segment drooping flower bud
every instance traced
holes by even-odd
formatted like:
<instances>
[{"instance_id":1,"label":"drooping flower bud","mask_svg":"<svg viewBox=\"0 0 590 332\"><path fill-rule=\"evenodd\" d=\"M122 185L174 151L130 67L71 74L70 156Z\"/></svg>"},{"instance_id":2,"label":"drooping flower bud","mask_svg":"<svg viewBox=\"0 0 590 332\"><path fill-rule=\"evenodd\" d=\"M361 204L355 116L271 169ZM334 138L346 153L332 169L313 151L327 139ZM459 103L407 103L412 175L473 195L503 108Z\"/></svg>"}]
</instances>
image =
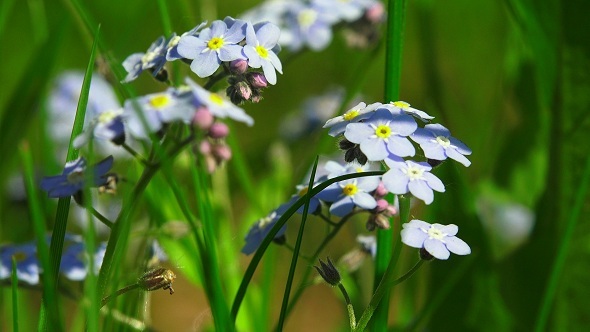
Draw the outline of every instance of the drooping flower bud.
<instances>
[{"instance_id":1,"label":"drooping flower bud","mask_svg":"<svg viewBox=\"0 0 590 332\"><path fill-rule=\"evenodd\" d=\"M147 291L151 291L159 289L169 290L170 294L174 294L174 290L172 287L172 283L176 277L173 271L163 268L156 268L158 269L151 270L143 274L138 281L138 284L141 289Z\"/></svg>"},{"instance_id":2,"label":"drooping flower bud","mask_svg":"<svg viewBox=\"0 0 590 332\"><path fill-rule=\"evenodd\" d=\"M319 260L321 267L315 266L314 267L323 279L328 283L333 286L337 286L341 281L341 277L338 271L328 256L327 260L327 264Z\"/></svg>"},{"instance_id":3,"label":"drooping flower bud","mask_svg":"<svg viewBox=\"0 0 590 332\"><path fill-rule=\"evenodd\" d=\"M262 89L260 88L265 88L268 86L268 82L264 74L257 72L253 72L248 74L247 75L247 79L253 88Z\"/></svg>"}]
</instances>

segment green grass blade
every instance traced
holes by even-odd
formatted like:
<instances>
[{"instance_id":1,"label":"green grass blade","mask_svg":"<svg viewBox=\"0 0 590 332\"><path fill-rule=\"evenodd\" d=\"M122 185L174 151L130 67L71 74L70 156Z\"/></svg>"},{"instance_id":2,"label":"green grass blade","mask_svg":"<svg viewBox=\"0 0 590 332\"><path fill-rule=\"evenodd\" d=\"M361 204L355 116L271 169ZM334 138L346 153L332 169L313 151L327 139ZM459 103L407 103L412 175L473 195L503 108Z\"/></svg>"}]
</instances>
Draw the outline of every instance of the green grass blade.
<instances>
[{"instance_id":1,"label":"green grass blade","mask_svg":"<svg viewBox=\"0 0 590 332\"><path fill-rule=\"evenodd\" d=\"M304 231L307 218L310 200L313 196L311 194L315 178L315 175L319 159L319 156L316 157L311 174L308 186L308 193L304 196L305 198L304 208L298 234L293 252L291 263L287 280L280 313L278 325L278 329L280 332L283 328L286 317L290 293L292 286L293 280L301 246Z\"/></svg>"},{"instance_id":2,"label":"green grass blade","mask_svg":"<svg viewBox=\"0 0 590 332\"><path fill-rule=\"evenodd\" d=\"M388 103L399 99L402 64L403 38L405 19L405 12L406 0L390 0L388 5L389 11L387 26L386 45L385 84L385 91L384 102ZM380 282L385 274L392 258L393 238L393 231L391 230L379 230L377 236L377 251L375 267L374 290L376 291L379 286ZM376 330L386 330L387 326L389 307L389 292L387 288L383 300L375 310L373 325Z\"/></svg>"},{"instance_id":3,"label":"green grass blade","mask_svg":"<svg viewBox=\"0 0 590 332\"><path fill-rule=\"evenodd\" d=\"M93 44L83 82L73 127L71 135L67 154L66 161L70 161L74 160L78 157L79 151L72 146L73 140L82 132L88 101L88 97L97 50L97 43L100 31L100 26L96 29L95 41ZM56 219L50 246L51 257L50 264L50 270L52 274L47 276L57 285L57 280L65 236L69 211L71 197L59 198ZM61 329L63 325L58 317L47 317L52 320L52 324L59 324L51 326L54 328L58 327ZM60 307L55 303L50 303L50 307ZM46 307L50 302L44 301ZM47 325L41 327L50 328ZM46 321L39 324L46 324Z\"/></svg>"},{"instance_id":4,"label":"green grass blade","mask_svg":"<svg viewBox=\"0 0 590 332\"><path fill-rule=\"evenodd\" d=\"M166 0L157 0L157 3L160 15L165 36L167 37L171 35L173 31L171 22L168 8L166 2Z\"/></svg>"},{"instance_id":5,"label":"green grass blade","mask_svg":"<svg viewBox=\"0 0 590 332\"><path fill-rule=\"evenodd\" d=\"M559 281L565 267L565 263L570 249L573 235L582 210L584 206L590 185L590 154L586 160L583 176L575 196L575 202L572 208L567 222L566 229L563 235L559 248L541 304L541 308L535 326L535 331L540 332L545 331L546 326L549 318L552 304L559 285Z\"/></svg>"},{"instance_id":6,"label":"green grass blade","mask_svg":"<svg viewBox=\"0 0 590 332\"><path fill-rule=\"evenodd\" d=\"M247 289L256 269L262 258L266 250L280 229L287 221L300 207L304 205L308 196L307 195L298 199L283 215L276 223L269 232L258 248L248 266L233 302L231 310L231 317L233 321L235 321ZM363 172L338 176L321 183L308 192L311 198L316 195L321 191L330 185L337 182L349 179L367 176L383 175L385 171L373 171L369 172Z\"/></svg>"},{"instance_id":7,"label":"green grass blade","mask_svg":"<svg viewBox=\"0 0 590 332\"><path fill-rule=\"evenodd\" d=\"M0 32L5 32L4 28L6 24L7 20L7 19L10 15L12 11L13 6L15 2L15 0L5 0L0 7Z\"/></svg>"},{"instance_id":8,"label":"green grass blade","mask_svg":"<svg viewBox=\"0 0 590 332\"><path fill-rule=\"evenodd\" d=\"M12 319L13 327L13 331L17 332L19 331L18 316L18 287L17 268L17 264L16 259L13 255L12 260L11 282L12 296L12 305L13 321Z\"/></svg>"},{"instance_id":9,"label":"green grass blade","mask_svg":"<svg viewBox=\"0 0 590 332\"><path fill-rule=\"evenodd\" d=\"M25 183L30 210L34 228L35 236L37 243L37 252L44 275L42 284L44 301L47 303L57 303L57 296L55 280L49 276L53 275L49 251L46 240L46 226L44 217L43 208L39 199L33 168L33 164L31 152L27 143L20 145L20 156L24 171ZM48 306L48 315L55 318L59 317L59 312L56 306Z\"/></svg>"}]
</instances>

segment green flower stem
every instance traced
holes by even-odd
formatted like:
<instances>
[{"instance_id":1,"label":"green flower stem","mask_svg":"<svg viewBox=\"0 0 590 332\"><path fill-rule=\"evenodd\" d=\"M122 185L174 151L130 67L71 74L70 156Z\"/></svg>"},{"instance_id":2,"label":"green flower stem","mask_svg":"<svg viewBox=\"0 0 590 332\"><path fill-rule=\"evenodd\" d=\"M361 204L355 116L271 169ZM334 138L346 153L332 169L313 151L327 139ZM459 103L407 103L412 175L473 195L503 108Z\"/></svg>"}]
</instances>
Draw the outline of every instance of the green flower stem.
<instances>
[{"instance_id":1,"label":"green flower stem","mask_svg":"<svg viewBox=\"0 0 590 332\"><path fill-rule=\"evenodd\" d=\"M17 332L19 331L18 318L18 286L17 269L17 265L16 258L13 256L11 261L12 265L11 277L12 289L12 302L13 322L12 320L13 326L13 331Z\"/></svg>"},{"instance_id":2,"label":"green flower stem","mask_svg":"<svg viewBox=\"0 0 590 332\"><path fill-rule=\"evenodd\" d=\"M349 296L343 284L339 282L338 287L342 294L345 300L349 317L350 327L353 332L356 326L356 319L353 306Z\"/></svg>"},{"instance_id":3,"label":"green flower stem","mask_svg":"<svg viewBox=\"0 0 590 332\"><path fill-rule=\"evenodd\" d=\"M338 222L329 234L324 238L322 242L318 247L311 258L309 258L310 262L316 262L319 256L323 250L327 245L337 234L343 225L353 216L362 212L368 212L365 210L355 210L346 216L342 218L340 222ZM309 284L307 281L312 271L313 264L309 264L306 269L294 295L293 295L286 312L286 316L287 318L295 306L301 296ZM273 330L277 331L277 326Z\"/></svg>"},{"instance_id":4,"label":"green flower stem","mask_svg":"<svg viewBox=\"0 0 590 332\"><path fill-rule=\"evenodd\" d=\"M101 308L103 307L109 302L113 300L118 296L126 293L132 290L139 288L139 283L134 283L118 290L112 294L105 297L101 300Z\"/></svg>"},{"instance_id":5,"label":"green flower stem","mask_svg":"<svg viewBox=\"0 0 590 332\"><path fill-rule=\"evenodd\" d=\"M392 255L386 270L368 306L363 313L359 321L356 331L364 331L371 318L375 312L384 296L389 293L391 287L396 285L404 280L398 281L393 279L394 277L395 267L399 259L401 251L401 239L398 239L395 243ZM410 197L398 196L400 209L400 223L393 232L395 234L399 234L400 224L408 221L410 212ZM386 327L387 321L378 323L377 327L383 326L382 323Z\"/></svg>"},{"instance_id":6,"label":"green flower stem","mask_svg":"<svg viewBox=\"0 0 590 332\"><path fill-rule=\"evenodd\" d=\"M93 216L97 218L100 221L106 226L109 228L112 228L114 223L109 220L98 211L91 206L90 205L89 210Z\"/></svg>"},{"instance_id":7,"label":"green flower stem","mask_svg":"<svg viewBox=\"0 0 590 332\"><path fill-rule=\"evenodd\" d=\"M130 154L135 158L141 162L144 166L148 164L147 160L144 158L136 151L128 145L125 143L124 143L120 146L122 147Z\"/></svg>"},{"instance_id":8,"label":"green flower stem","mask_svg":"<svg viewBox=\"0 0 590 332\"><path fill-rule=\"evenodd\" d=\"M553 265L550 276L541 304L541 308L536 321L535 328L535 332L541 332L546 330L546 325L550 315L553 302L559 283L560 278L565 266L575 229L577 223L585 203L587 203L586 198L590 184L590 156L588 156L586 162L583 175L575 197L575 201L566 224L566 229L562 237L561 244Z\"/></svg>"},{"instance_id":9,"label":"green flower stem","mask_svg":"<svg viewBox=\"0 0 590 332\"><path fill-rule=\"evenodd\" d=\"M139 203L139 199L145 190L148 184L152 178L161 167L161 162L157 162L146 166L143 171L141 176L129 197L129 203L124 205L116 221L111 229L111 235L108 242L102 266L98 277L97 288L102 295L107 291L107 280L110 275L111 270L116 253L117 245L124 247L120 240L121 234L128 233L130 226L132 216ZM169 151L168 156L170 162L185 148L192 142L192 135L186 139ZM122 254L119 251L118 255Z\"/></svg>"}]
</instances>

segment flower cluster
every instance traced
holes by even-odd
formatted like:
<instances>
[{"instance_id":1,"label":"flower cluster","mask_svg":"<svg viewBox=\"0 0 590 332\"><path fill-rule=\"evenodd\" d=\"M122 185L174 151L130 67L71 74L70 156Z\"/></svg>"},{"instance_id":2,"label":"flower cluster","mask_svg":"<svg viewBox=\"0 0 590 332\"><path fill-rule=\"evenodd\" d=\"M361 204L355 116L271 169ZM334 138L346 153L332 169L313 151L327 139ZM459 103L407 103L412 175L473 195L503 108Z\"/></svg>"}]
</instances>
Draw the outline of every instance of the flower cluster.
<instances>
[{"instance_id":1,"label":"flower cluster","mask_svg":"<svg viewBox=\"0 0 590 332\"><path fill-rule=\"evenodd\" d=\"M39 282L39 274L42 270L37 255L37 245L33 242L27 242L29 243L4 245L0 246L0 280L2 280L10 278L12 267L12 258L16 258L16 271L18 280L29 285L37 285ZM65 250L62 256L60 267L61 274L67 279L75 281L79 281L85 279L87 274L90 269L87 254L82 237L78 235L66 234L65 242L64 246ZM106 250L106 243L102 242L97 247L93 257L94 265L94 273L98 273ZM47 237L47 242L51 241L51 237Z\"/></svg>"},{"instance_id":2,"label":"flower cluster","mask_svg":"<svg viewBox=\"0 0 590 332\"><path fill-rule=\"evenodd\" d=\"M355 47L366 47L376 41L378 37L378 25L384 21L385 14L383 4L376 0L300 0L292 1L281 0L277 1L267 1L245 13L241 17L246 20L255 21L267 20L279 26L282 32L278 43L283 47L291 51L298 51L305 47L315 51L321 50L328 46L333 37L333 29L337 26L343 27L345 38L349 45Z\"/></svg>"},{"instance_id":3,"label":"flower cluster","mask_svg":"<svg viewBox=\"0 0 590 332\"><path fill-rule=\"evenodd\" d=\"M428 123L434 118L425 112L414 108L402 100L385 104L375 103L369 105L361 102L340 116L328 120L324 127L329 129L329 135L340 138L339 145L345 152L346 166L331 160L318 166L318 179L313 186L338 176L358 172L374 171L386 167L384 175L359 177L333 183L309 199L309 213L318 215L332 225L331 216L340 217L343 222L355 212L369 211L366 227L370 232L376 228L386 229L390 227L389 219L398 212L397 197L391 205L384 197L389 194L402 195L409 194L429 205L434 201L434 191L445 192L445 187L441 180L430 171L449 157L469 167L470 162L464 155L471 155L471 150L460 141L450 135L449 130L439 124ZM449 251L462 255L470 253L469 246L454 236L459 229L454 225L445 226L437 224L428 227L426 222L415 220L403 226L402 241L411 246L425 249L423 257L431 256L441 259L448 259ZM299 199L307 194L308 185L300 185L289 201L273 213L273 217L254 226L247 237L243 252L248 254L256 249L282 214ZM409 159L419 156L418 149L423 151L422 159ZM303 207L296 212L302 213ZM285 233L281 228L280 236ZM374 253L376 249L367 249ZM323 212L330 212L328 217Z\"/></svg>"}]
</instances>

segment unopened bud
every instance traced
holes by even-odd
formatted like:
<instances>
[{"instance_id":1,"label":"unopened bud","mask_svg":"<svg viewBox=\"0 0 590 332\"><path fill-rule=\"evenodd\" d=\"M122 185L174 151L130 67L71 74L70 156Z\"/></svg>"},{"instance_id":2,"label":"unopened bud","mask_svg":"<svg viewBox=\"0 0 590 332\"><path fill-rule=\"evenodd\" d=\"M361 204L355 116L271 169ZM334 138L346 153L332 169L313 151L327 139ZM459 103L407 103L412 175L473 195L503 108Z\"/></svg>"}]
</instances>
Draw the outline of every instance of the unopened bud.
<instances>
[{"instance_id":1,"label":"unopened bud","mask_svg":"<svg viewBox=\"0 0 590 332\"><path fill-rule=\"evenodd\" d=\"M315 266L314 267L323 279L328 283L333 286L337 286L341 281L341 277L338 271L328 256L327 260L327 264L319 260L321 267Z\"/></svg>"},{"instance_id":2,"label":"unopened bud","mask_svg":"<svg viewBox=\"0 0 590 332\"><path fill-rule=\"evenodd\" d=\"M227 161L231 159L232 154L231 149L229 146L225 145L214 145L213 148L212 152L215 157L220 161Z\"/></svg>"},{"instance_id":3,"label":"unopened bud","mask_svg":"<svg viewBox=\"0 0 590 332\"><path fill-rule=\"evenodd\" d=\"M209 129L209 136L214 139L220 139L228 136L229 132L229 129L227 125L223 123L217 122L213 124L212 124L210 128Z\"/></svg>"},{"instance_id":4,"label":"unopened bud","mask_svg":"<svg viewBox=\"0 0 590 332\"><path fill-rule=\"evenodd\" d=\"M252 87L260 89L261 88L265 88L268 86L268 82L266 78L263 73L257 72L252 72L247 75L248 82L252 85Z\"/></svg>"},{"instance_id":5,"label":"unopened bud","mask_svg":"<svg viewBox=\"0 0 590 332\"><path fill-rule=\"evenodd\" d=\"M388 191L385 187L383 183L384 182L380 182L375 192L375 195L379 197L383 197L385 196L389 193Z\"/></svg>"},{"instance_id":6,"label":"unopened bud","mask_svg":"<svg viewBox=\"0 0 590 332\"><path fill-rule=\"evenodd\" d=\"M226 92L227 95L233 103L237 105L242 103L247 100L249 100L252 96L252 90L246 81L238 81L233 84L227 87Z\"/></svg>"},{"instance_id":7,"label":"unopened bud","mask_svg":"<svg viewBox=\"0 0 590 332\"><path fill-rule=\"evenodd\" d=\"M210 128L214 121L214 117L208 109L204 107L200 107L202 108L197 109L193 118L193 124L197 127L203 130L207 130Z\"/></svg>"},{"instance_id":8,"label":"unopened bud","mask_svg":"<svg viewBox=\"0 0 590 332\"><path fill-rule=\"evenodd\" d=\"M172 287L172 283L176 277L173 271L163 268L158 268L147 272L139 278L138 284L140 288L146 291L151 291L159 289L169 290L170 294L175 293Z\"/></svg>"},{"instance_id":9,"label":"unopened bud","mask_svg":"<svg viewBox=\"0 0 590 332\"><path fill-rule=\"evenodd\" d=\"M248 68L248 60L238 59L236 60L231 61L229 66L232 73L237 75L246 73L246 72Z\"/></svg>"},{"instance_id":10,"label":"unopened bud","mask_svg":"<svg viewBox=\"0 0 590 332\"><path fill-rule=\"evenodd\" d=\"M377 201L377 205L374 210L379 213L380 212L384 211L388 208L389 204L385 199L378 199Z\"/></svg>"},{"instance_id":11,"label":"unopened bud","mask_svg":"<svg viewBox=\"0 0 590 332\"><path fill-rule=\"evenodd\" d=\"M379 2L376 2L368 8L365 14L365 16L369 22L373 23L377 23L382 22L384 18L385 12L383 4Z\"/></svg>"}]
</instances>

